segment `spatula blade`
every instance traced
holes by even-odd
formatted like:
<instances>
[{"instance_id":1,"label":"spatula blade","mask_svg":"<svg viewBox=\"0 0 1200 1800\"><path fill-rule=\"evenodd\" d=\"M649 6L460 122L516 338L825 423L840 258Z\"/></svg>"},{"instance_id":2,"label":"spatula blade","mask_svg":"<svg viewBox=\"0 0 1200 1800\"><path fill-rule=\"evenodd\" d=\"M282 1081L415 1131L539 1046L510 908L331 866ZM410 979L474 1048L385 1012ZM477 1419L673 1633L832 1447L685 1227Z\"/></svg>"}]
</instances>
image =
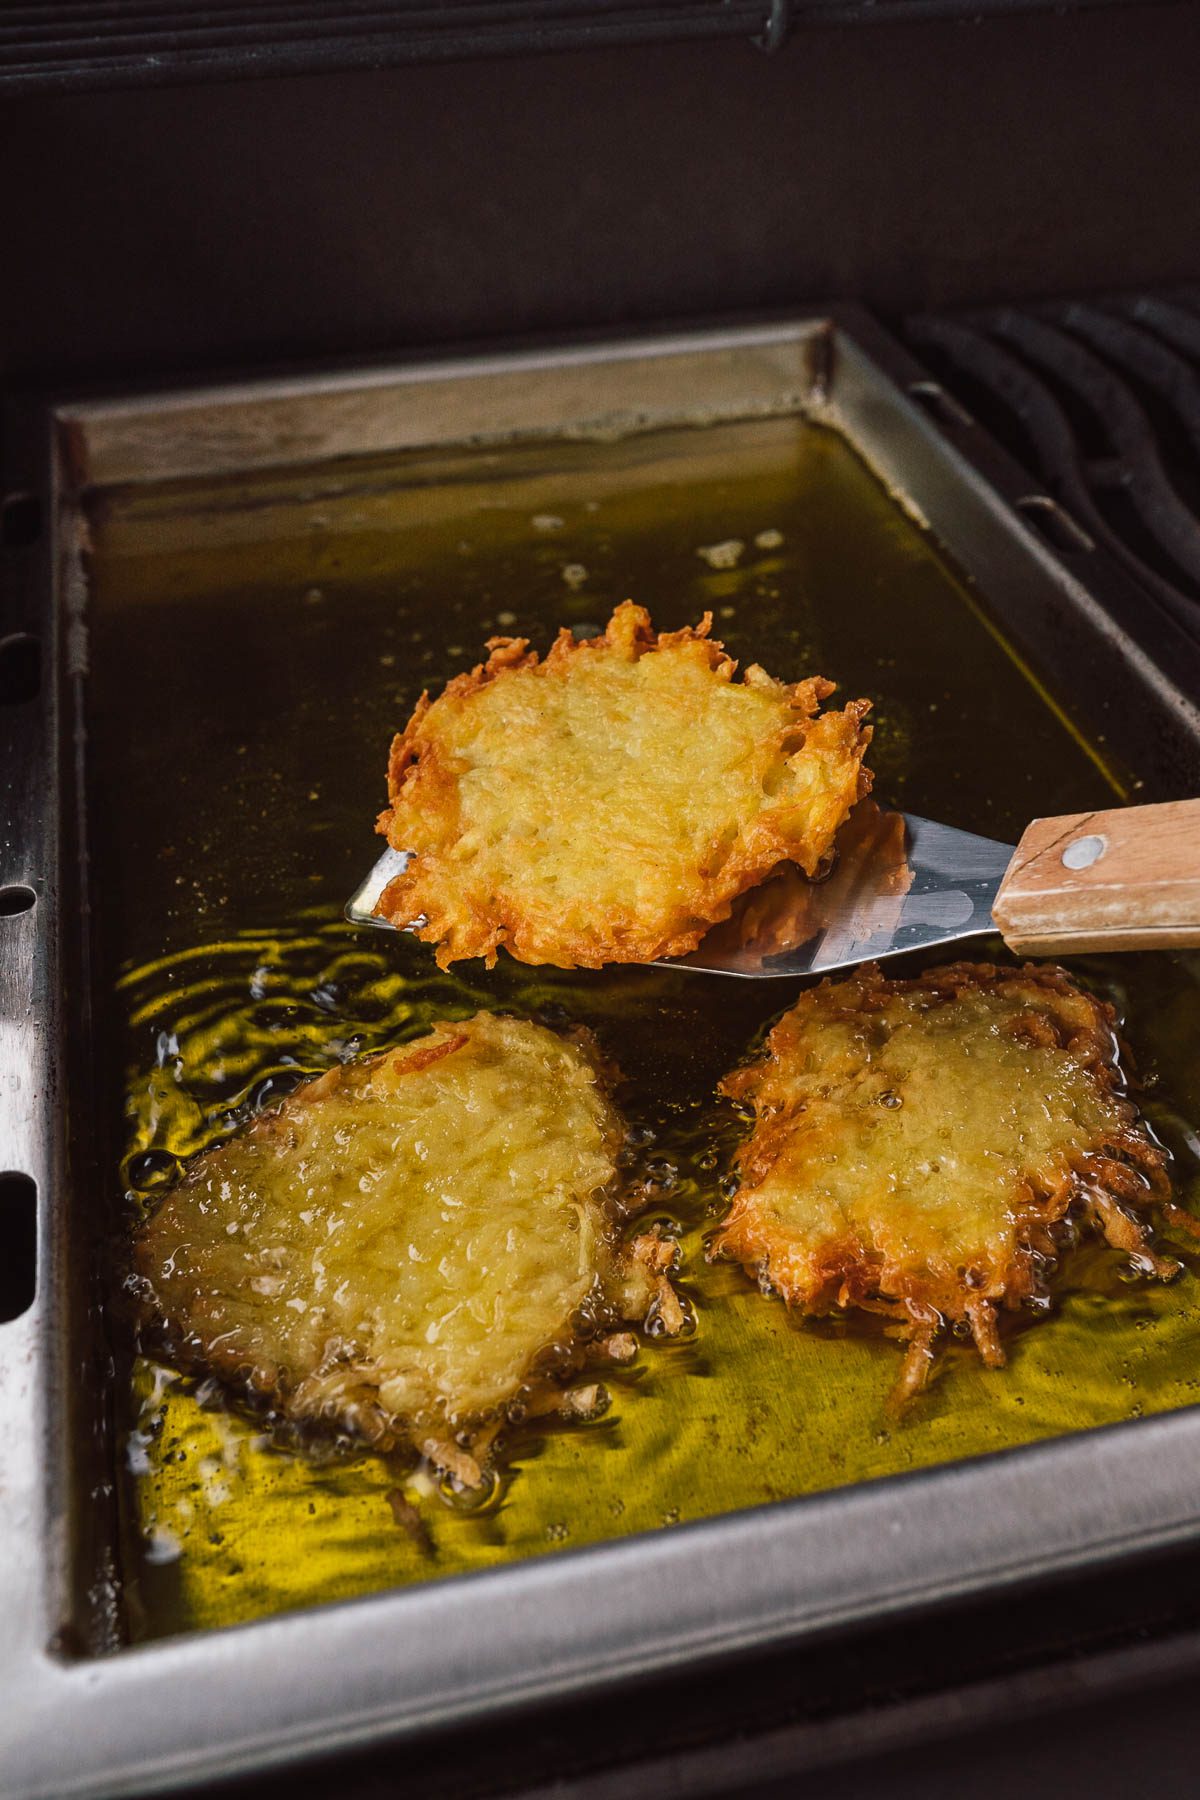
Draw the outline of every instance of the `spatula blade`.
<instances>
[{"instance_id":1,"label":"spatula blade","mask_svg":"<svg viewBox=\"0 0 1200 1800\"><path fill-rule=\"evenodd\" d=\"M869 800L859 804L839 834L833 868L824 880L808 881L796 867L787 864L759 888L741 898L729 920L711 929L693 953L678 960L678 967L753 978L812 975L990 933L992 904L1014 852L1012 847L916 816L885 811Z\"/></svg>"},{"instance_id":2,"label":"spatula blade","mask_svg":"<svg viewBox=\"0 0 1200 1800\"><path fill-rule=\"evenodd\" d=\"M1013 854L1012 847L915 816L886 811L870 800L860 802L839 833L831 870L823 879L809 880L794 865L784 865L765 883L740 898L729 920L712 928L695 951L670 963L678 968L750 978L811 975L992 932L992 903ZM350 921L383 929L396 929L374 911L387 884L406 868L409 853L387 849L345 907Z\"/></svg>"},{"instance_id":3,"label":"spatula blade","mask_svg":"<svg viewBox=\"0 0 1200 1800\"><path fill-rule=\"evenodd\" d=\"M407 867L412 853L405 851L398 851L389 847L383 852L345 906L344 915L349 922L386 930L401 929L385 918L378 916L375 909L387 886Z\"/></svg>"}]
</instances>

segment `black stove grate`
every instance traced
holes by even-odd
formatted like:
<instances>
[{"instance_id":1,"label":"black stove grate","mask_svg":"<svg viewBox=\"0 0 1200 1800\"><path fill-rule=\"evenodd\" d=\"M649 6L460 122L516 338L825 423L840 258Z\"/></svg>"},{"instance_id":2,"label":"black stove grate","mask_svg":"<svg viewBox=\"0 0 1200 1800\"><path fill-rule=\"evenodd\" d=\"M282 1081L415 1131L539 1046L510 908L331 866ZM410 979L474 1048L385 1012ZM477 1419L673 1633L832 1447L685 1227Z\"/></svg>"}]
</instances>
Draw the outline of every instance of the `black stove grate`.
<instances>
[{"instance_id":1,"label":"black stove grate","mask_svg":"<svg viewBox=\"0 0 1200 1800\"><path fill-rule=\"evenodd\" d=\"M0 94L131 86L362 69L477 56L740 37L769 52L779 50L798 27L986 18L1061 8L1061 0L290 0L57 0L10 0L0 7ZM1127 0L1072 0L1073 10L1131 3Z\"/></svg>"},{"instance_id":2,"label":"black stove grate","mask_svg":"<svg viewBox=\"0 0 1200 1800\"><path fill-rule=\"evenodd\" d=\"M911 317L903 327L910 346L950 392L1026 467L1086 535L1113 555L1154 599L1200 638L1200 288L1182 288L1161 294L1131 294L1085 301L1067 300Z\"/></svg>"}]
</instances>

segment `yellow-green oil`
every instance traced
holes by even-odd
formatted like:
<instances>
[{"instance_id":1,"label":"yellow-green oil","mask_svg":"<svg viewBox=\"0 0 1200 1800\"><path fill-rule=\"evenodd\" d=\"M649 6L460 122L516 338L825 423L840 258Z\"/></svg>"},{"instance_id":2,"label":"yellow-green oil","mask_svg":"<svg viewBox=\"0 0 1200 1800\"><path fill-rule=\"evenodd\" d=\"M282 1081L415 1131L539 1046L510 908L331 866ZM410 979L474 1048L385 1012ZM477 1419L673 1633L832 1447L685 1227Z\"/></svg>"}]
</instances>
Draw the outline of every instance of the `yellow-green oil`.
<instances>
[{"instance_id":1,"label":"yellow-green oil","mask_svg":"<svg viewBox=\"0 0 1200 1800\"><path fill-rule=\"evenodd\" d=\"M1199 1396L1200 1261L1177 1243L1186 1271L1171 1287L1131 1278L1115 1251L1087 1245L1065 1262L1049 1319L1010 1324L1008 1368L988 1371L963 1343L948 1344L935 1383L899 1423L884 1412L900 1353L870 1320L798 1322L731 1267L705 1263L703 1244L723 1208L739 1123L713 1089L794 996L793 984L727 981L658 967L583 973L466 963L443 975L420 943L344 924L341 905L375 857L388 741L421 693L471 665L492 633L527 634L543 648L558 625L597 626L628 596L672 629L708 610L732 653L787 679L818 672L875 701L877 793L912 810L1013 842L1030 816L1090 808L1137 789L1137 771L1113 766L1010 652L986 611L841 439L794 418L659 433L618 442L514 446L108 496L92 521L90 793L111 1183L125 1232L185 1161L297 1078L486 1006L590 1025L626 1079L620 1096L656 1190L650 1215L677 1224L697 1329L677 1342L646 1341L632 1367L603 1373L612 1404L592 1422L528 1426L509 1433L497 1489L473 1511L411 1465L345 1452L316 1457L282 1445L211 1389L133 1356L119 1396L123 1551L129 1632L145 1637L233 1622L644 1531L1191 1403ZM1077 972L1117 1006L1183 1201L1200 1199L1200 958L1159 954L1086 960ZM113 1284L118 1297L126 1236L116 1232Z\"/></svg>"}]
</instances>

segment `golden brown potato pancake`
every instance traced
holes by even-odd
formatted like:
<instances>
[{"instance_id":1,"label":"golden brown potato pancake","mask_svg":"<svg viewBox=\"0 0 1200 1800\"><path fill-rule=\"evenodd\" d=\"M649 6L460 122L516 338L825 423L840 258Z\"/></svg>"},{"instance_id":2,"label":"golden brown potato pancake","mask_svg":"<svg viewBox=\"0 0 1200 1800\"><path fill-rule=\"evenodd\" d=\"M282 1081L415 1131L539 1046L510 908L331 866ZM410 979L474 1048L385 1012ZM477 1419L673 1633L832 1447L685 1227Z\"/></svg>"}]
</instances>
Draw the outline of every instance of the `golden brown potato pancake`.
<instances>
[{"instance_id":1,"label":"golden brown potato pancake","mask_svg":"<svg viewBox=\"0 0 1200 1800\"><path fill-rule=\"evenodd\" d=\"M693 950L711 924L727 917L734 899L787 860L814 874L851 806L870 784L861 762L871 733L863 724L867 700L819 713L833 685L820 677L785 686L754 665L736 682L736 665L709 636L710 614L695 628L656 636L647 611L627 601L617 608L602 637L578 643L565 628L543 661L520 639L492 638L488 663L452 681L434 702L425 694L390 752L388 808L378 822L392 847L413 853L407 869L385 891L377 911L400 927L414 921L443 967L462 957L486 956L490 967L501 943L520 961L570 967L648 961Z\"/></svg>"},{"instance_id":2,"label":"golden brown potato pancake","mask_svg":"<svg viewBox=\"0 0 1200 1800\"><path fill-rule=\"evenodd\" d=\"M854 1306L891 1316L910 1347L895 1397L905 1400L925 1384L937 1334L947 1322L968 1329L987 1364L1004 1363L994 1309L1044 1295L1043 1274L1069 1212L1088 1217L1142 1269L1167 1278L1179 1269L1151 1248L1146 1211L1155 1202L1170 1207L1164 1152L1150 1140L1121 1084L1111 1008L1083 992L1060 969L957 964L908 980L888 980L873 966L807 991L770 1033L764 1058L727 1076L721 1090L752 1110L756 1126L737 1157L741 1184L711 1251L738 1260L790 1305L811 1315Z\"/></svg>"},{"instance_id":3,"label":"golden brown potato pancake","mask_svg":"<svg viewBox=\"0 0 1200 1800\"><path fill-rule=\"evenodd\" d=\"M482 1013L465 1023L438 1023L426 1037L397 1050L333 1070L300 1086L279 1106L196 1159L137 1236L134 1258L146 1336L184 1367L208 1371L270 1403L282 1420L331 1424L385 1450L409 1442L466 1481L479 1479L468 1445L476 1429L553 1370L573 1366L587 1332L656 1312L667 1331L679 1324L678 1301L664 1274L675 1247L657 1236L621 1243L616 1158L625 1134L588 1035L567 1040L534 1023Z\"/></svg>"}]
</instances>

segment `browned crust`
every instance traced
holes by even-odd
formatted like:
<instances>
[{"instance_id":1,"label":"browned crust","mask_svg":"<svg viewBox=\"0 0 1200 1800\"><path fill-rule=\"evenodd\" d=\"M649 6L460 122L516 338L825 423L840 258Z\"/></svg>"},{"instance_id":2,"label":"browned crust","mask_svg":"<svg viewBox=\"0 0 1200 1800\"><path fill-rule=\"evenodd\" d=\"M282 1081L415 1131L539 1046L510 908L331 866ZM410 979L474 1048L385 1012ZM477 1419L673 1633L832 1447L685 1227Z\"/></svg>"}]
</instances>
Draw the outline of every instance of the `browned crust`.
<instances>
[{"instance_id":1,"label":"browned crust","mask_svg":"<svg viewBox=\"0 0 1200 1800\"><path fill-rule=\"evenodd\" d=\"M468 1042L468 1034L464 1032L453 1032L442 1041L429 1045L420 1045L408 1053L393 1058L392 1066L395 1073L403 1076L424 1070L456 1052ZM581 1042L580 1049L585 1048Z\"/></svg>"},{"instance_id":2,"label":"browned crust","mask_svg":"<svg viewBox=\"0 0 1200 1800\"><path fill-rule=\"evenodd\" d=\"M736 1158L741 1185L709 1251L740 1262L790 1307L816 1317L833 1309L856 1308L885 1316L908 1347L892 1403L901 1406L924 1387L932 1367L935 1343L947 1323L963 1322L985 1364L1000 1367L1006 1359L997 1329L996 1308L1014 1309L1043 1291L1042 1263L1061 1248L1052 1229L1072 1212L1091 1224L1146 1272L1169 1280L1180 1264L1155 1252L1145 1212L1152 1206L1179 1223L1166 1172L1167 1154L1139 1127L1137 1107L1126 1097L1113 1054L1116 1015L1111 1007L1081 990L1059 967L1027 965L1019 970L958 962L907 980L887 979L876 965L866 965L847 980L824 982L808 992L769 1034L762 1058L727 1075L719 1090L755 1113L755 1128ZM819 1003L829 1016L847 1018L882 1010L896 994L920 991L950 999L970 989L1005 989L1021 985L1055 1002L1054 1014L1035 1009L1013 1018L1009 1028L1037 1043L1055 1042L1067 1049L1114 1105L1122 1123L1050 1188L1024 1181L1010 1202L1017 1221L1017 1247L1007 1267L988 1280L980 1270L960 1270L961 1279L933 1281L928 1272L882 1267L854 1235L826 1243L808 1260L800 1283L778 1255L779 1245L756 1212L755 1196L791 1134L794 1121L776 1077L803 1041L806 1017ZM1188 1230L1200 1237L1200 1224L1184 1213Z\"/></svg>"},{"instance_id":3,"label":"browned crust","mask_svg":"<svg viewBox=\"0 0 1200 1800\"><path fill-rule=\"evenodd\" d=\"M710 926L727 918L736 899L785 862L794 862L813 875L852 805L870 791L871 776L861 763L872 732L863 722L872 704L866 698L850 702L839 711L819 712L836 685L820 676L784 685L752 665L742 678L747 685L770 688L790 714L778 742L787 757L804 748L828 770L851 769L851 790L825 809L827 816L814 820L810 843L799 847L767 807L739 846L711 868L697 868L695 882L665 923L624 920L615 925L599 918L583 932L530 913L515 892L473 894L461 880L454 884L452 902L442 899L429 873L462 832L456 763L440 721L479 692L518 671L540 668L551 675L613 652L633 660L656 651L693 646L716 681L732 682L739 666L711 636L712 614L706 612L697 626L656 634L648 610L627 600L616 608L602 636L578 642L565 626L542 661L524 638L495 637L487 641L488 661L451 680L435 702L423 692L405 729L392 740L388 764L389 805L378 816L377 829L396 850L412 851L410 813L437 822L437 846L411 856L407 868L388 885L376 908L378 915L436 945L438 965L482 955L492 967L501 944L519 961L596 969L610 962L648 962L694 950Z\"/></svg>"}]
</instances>

